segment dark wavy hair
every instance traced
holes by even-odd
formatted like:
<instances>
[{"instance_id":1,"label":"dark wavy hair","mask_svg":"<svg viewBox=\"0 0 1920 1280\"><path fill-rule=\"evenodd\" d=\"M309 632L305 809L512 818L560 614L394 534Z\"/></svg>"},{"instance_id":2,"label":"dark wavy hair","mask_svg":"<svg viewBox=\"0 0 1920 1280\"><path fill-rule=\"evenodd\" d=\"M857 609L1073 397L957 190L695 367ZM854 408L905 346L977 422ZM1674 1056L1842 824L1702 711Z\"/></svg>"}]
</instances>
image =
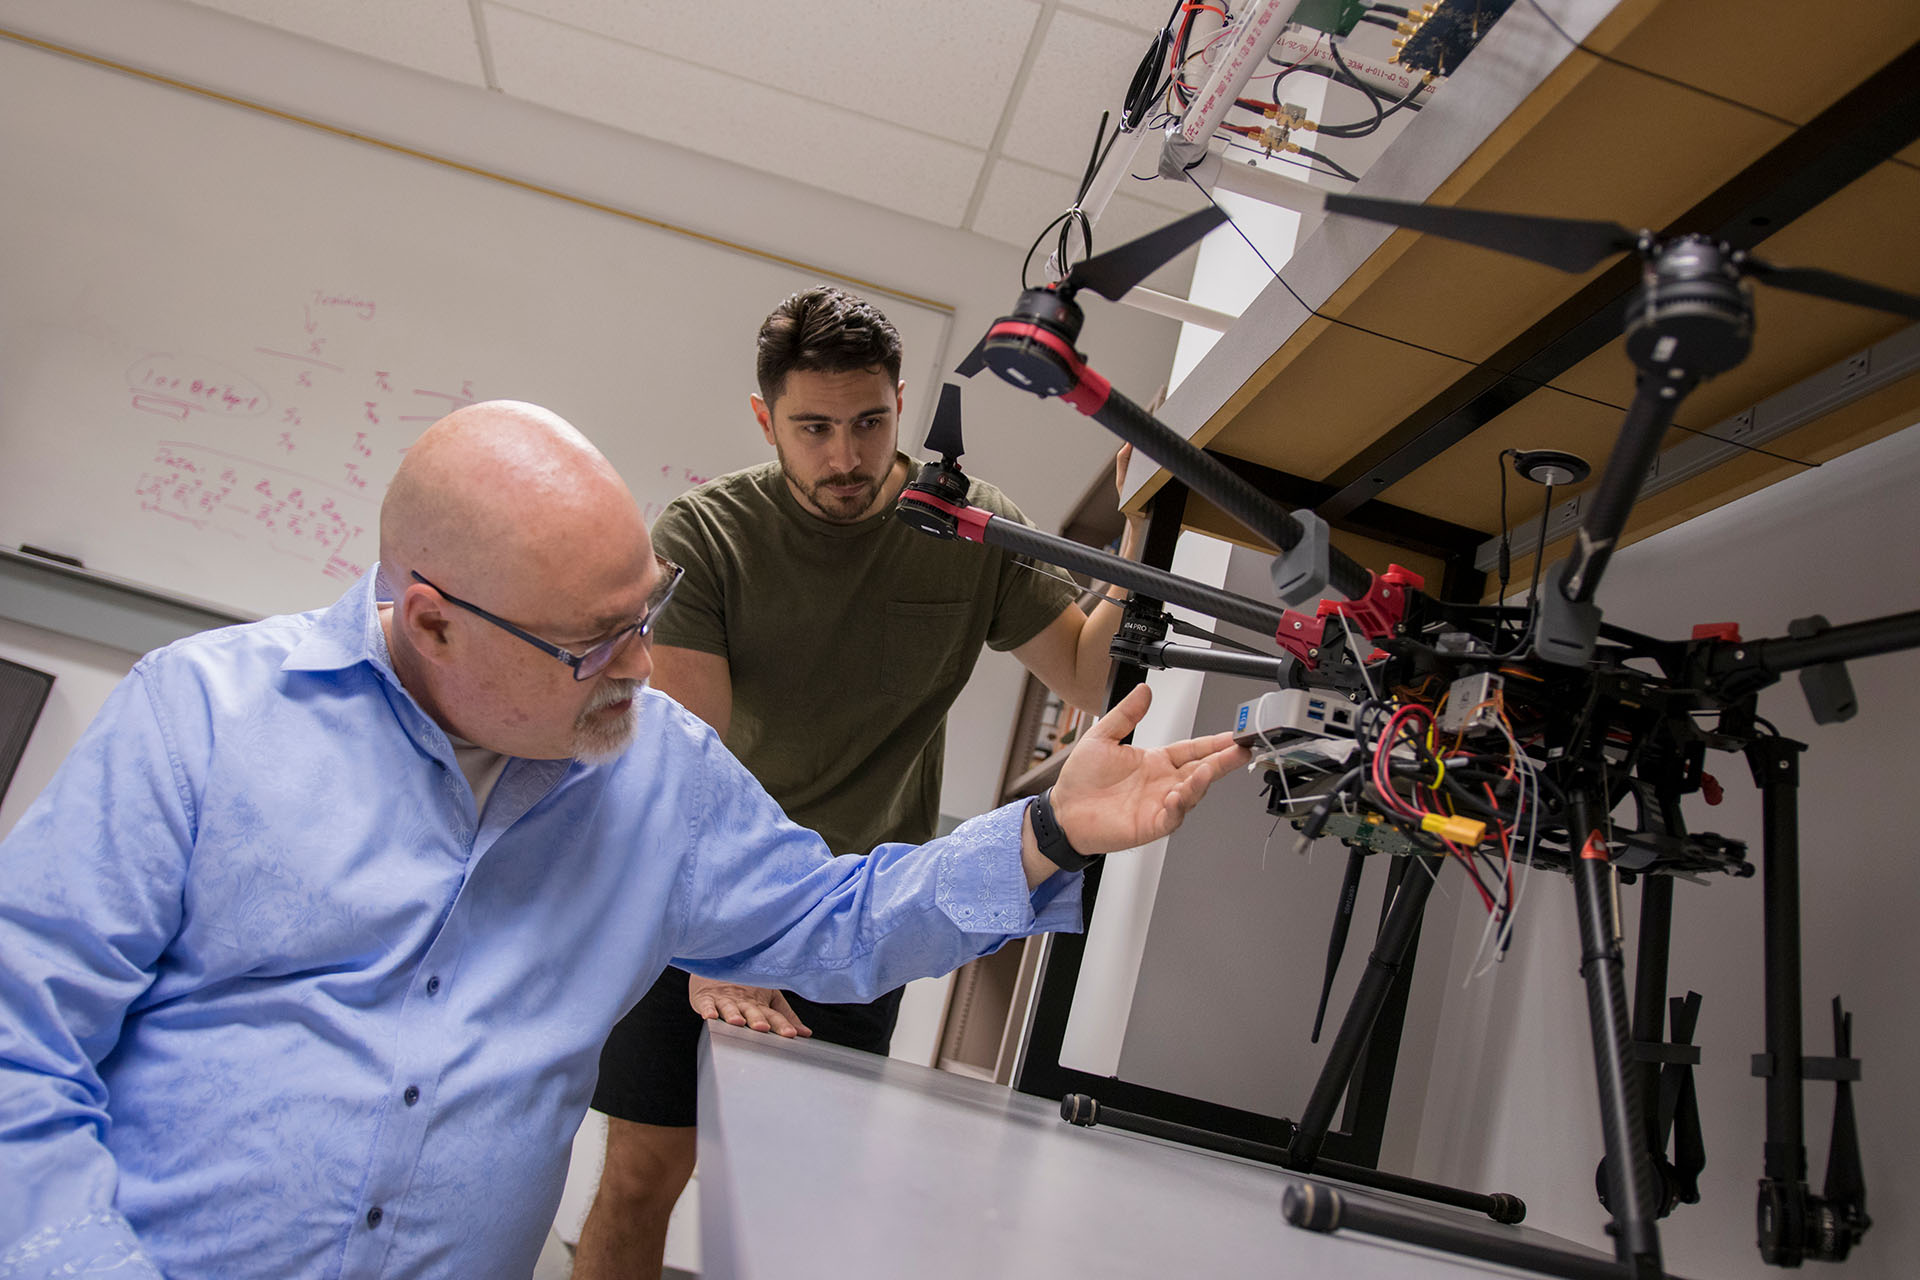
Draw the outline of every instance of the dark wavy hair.
<instances>
[{"instance_id":1,"label":"dark wavy hair","mask_svg":"<svg viewBox=\"0 0 1920 1280\"><path fill-rule=\"evenodd\" d=\"M762 399L771 406L783 389L788 374L794 371L840 373L856 370L884 369L891 382L898 383L902 362L901 340L896 329L874 305L835 286L819 285L790 295L764 321L758 333L756 375Z\"/></svg>"}]
</instances>

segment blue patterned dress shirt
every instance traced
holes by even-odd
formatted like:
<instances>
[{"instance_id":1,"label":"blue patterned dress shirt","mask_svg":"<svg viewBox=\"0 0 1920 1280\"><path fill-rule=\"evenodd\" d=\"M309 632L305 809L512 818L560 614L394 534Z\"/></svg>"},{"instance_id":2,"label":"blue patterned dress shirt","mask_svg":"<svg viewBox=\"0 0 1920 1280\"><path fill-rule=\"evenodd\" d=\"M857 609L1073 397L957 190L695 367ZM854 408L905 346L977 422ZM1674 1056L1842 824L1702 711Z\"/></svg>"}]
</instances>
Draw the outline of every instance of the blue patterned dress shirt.
<instances>
[{"instance_id":1,"label":"blue patterned dress shirt","mask_svg":"<svg viewBox=\"0 0 1920 1280\"><path fill-rule=\"evenodd\" d=\"M945 972L1022 934L1079 927L1079 877L1055 876L1030 895L1019 860L1021 807L999 809L922 848L888 844L865 858L833 858L814 834L793 825L707 727L661 693L644 694L635 744L612 764L510 759L481 814L444 733L405 692L389 663L371 573L329 609L194 636L148 656L133 669L0 851L0 1278L85 1275L247 1277L528 1276L551 1223L607 1032L669 961L702 974L794 989L827 1002L865 1000L915 977Z\"/></svg>"}]
</instances>

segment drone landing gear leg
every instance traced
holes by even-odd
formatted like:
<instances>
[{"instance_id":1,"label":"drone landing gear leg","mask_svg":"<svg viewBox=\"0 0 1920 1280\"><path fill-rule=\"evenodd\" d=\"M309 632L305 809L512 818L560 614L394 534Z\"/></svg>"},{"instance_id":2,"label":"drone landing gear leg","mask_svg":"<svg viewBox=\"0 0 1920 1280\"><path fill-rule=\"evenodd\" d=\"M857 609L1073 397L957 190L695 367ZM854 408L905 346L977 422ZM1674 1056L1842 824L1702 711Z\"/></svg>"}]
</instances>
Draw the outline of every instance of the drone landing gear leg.
<instances>
[{"instance_id":1,"label":"drone landing gear leg","mask_svg":"<svg viewBox=\"0 0 1920 1280\"><path fill-rule=\"evenodd\" d=\"M1288 1148L1288 1166L1306 1173L1314 1168L1340 1100L1346 1090L1402 962L1419 927L1431 889L1443 859L1425 855L1413 855L1414 864L1403 874L1357 987Z\"/></svg>"},{"instance_id":2,"label":"drone landing gear leg","mask_svg":"<svg viewBox=\"0 0 1920 1280\"><path fill-rule=\"evenodd\" d=\"M1750 767L1763 796L1763 890L1765 930L1766 1052L1755 1057L1753 1072L1766 1078L1766 1139L1758 1202L1758 1244L1765 1263L1796 1268L1803 1260L1842 1261L1871 1224L1864 1209L1865 1191L1851 1107L1850 1082L1859 1078L1860 1063L1851 1056L1850 1020L1835 1003L1836 1056L1832 1058L1803 1058L1797 821L1798 758L1804 744L1769 735L1756 738L1747 749ZM1807 1077L1835 1079L1839 1090L1825 1195L1812 1196L1806 1184L1802 1083Z\"/></svg>"},{"instance_id":3,"label":"drone landing gear leg","mask_svg":"<svg viewBox=\"0 0 1920 1280\"><path fill-rule=\"evenodd\" d=\"M1706 1163L1692 1074L1701 1054L1692 1041L1701 1001L1698 993L1667 999L1673 898L1673 878L1649 873L1640 880L1640 919L1633 1008L1634 1065L1645 1124L1643 1143L1654 1176L1656 1216L1665 1218L1680 1204L1699 1201L1698 1178ZM1641 823L1672 836L1684 835L1685 827L1677 795L1659 795L1656 809L1642 796ZM1611 1208L1606 1161L1596 1169L1596 1188L1602 1204ZM1667 1157L1670 1136L1675 1154Z\"/></svg>"},{"instance_id":4,"label":"drone landing gear leg","mask_svg":"<svg viewBox=\"0 0 1920 1280\"><path fill-rule=\"evenodd\" d=\"M1613 906L1611 859L1602 834L1593 824L1588 796L1575 790L1569 797L1569 831L1591 833L1571 866L1582 953L1581 972L1586 984L1605 1151L1605 1166L1616 1253L1628 1275L1660 1276L1661 1258L1655 1222L1652 1168L1644 1144L1645 1122L1637 1079L1634 1075L1621 952Z\"/></svg>"}]
</instances>

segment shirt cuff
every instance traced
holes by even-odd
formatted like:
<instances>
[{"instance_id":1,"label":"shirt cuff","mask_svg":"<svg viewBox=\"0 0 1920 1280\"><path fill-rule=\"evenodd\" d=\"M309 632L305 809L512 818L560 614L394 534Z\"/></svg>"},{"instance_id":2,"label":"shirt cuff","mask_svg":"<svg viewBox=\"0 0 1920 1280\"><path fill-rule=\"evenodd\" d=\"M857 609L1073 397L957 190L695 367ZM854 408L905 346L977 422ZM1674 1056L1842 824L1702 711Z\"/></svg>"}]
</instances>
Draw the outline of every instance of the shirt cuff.
<instances>
[{"instance_id":1,"label":"shirt cuff","mask_svg":"<svg viewBox=\"0 0 1920 1280\"><path fill-rule=\"evenodd\" d=\"M939 909L962 931L1016 936L1050 932L1077 932L1081 927L1080 895L1083 876L1063 872L1051 876L1036 889L1029 891L1021 855L1023 817L1029 800L1022 799L963 823L939 842L943 846L936 899Z\"/></svg>"},{"instance_id":2,"label":"shirt cuff","mask_svg":"<svg viewBox=\"0 0 1920 1280\"><path fill-rule=\"evenodd\" d=\"M118 1280L165 1280L124 1217L117 1212L104 1210L31 1232L0 1251L0 1280L38 1280L109 1272Z\"/></svg>"}]
</instances>

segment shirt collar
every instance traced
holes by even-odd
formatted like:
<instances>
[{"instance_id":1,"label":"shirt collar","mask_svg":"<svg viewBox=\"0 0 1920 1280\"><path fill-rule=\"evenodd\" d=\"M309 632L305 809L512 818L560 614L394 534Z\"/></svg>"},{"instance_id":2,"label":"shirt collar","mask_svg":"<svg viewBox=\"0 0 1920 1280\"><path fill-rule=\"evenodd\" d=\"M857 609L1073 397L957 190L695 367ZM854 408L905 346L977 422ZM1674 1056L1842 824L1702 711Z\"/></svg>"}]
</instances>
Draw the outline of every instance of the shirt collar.
<instances>
[{"instance_id":1,"label":"shirt collar","mask_svg":"<svg viewBox=\"0 0 1920 1280\"><path fill-rule=\"evenodd\" d=\"M423 732L430 753L456 759L451 736L419 707L394 670L379 614L379 605L391 599L391 588L382 580L380 564L376 563L331 606L314 615L315 623L282 664L282 670L323 672L344 670L365 662L403 696L423 727L412 731L418 740ZM508 760L508 765L519 765L513 785L519 812L535 801L572 767L589 768L576 760Z\"/></svg>"},{"instance_id":2,"label":"shirt collar","mask_svg":"<svg viewBox=\"0 0 1920 1280\"><path fill-rule=\"evenodd\" d=\"M380 567L377 562L333 604L316 615L314 625L281 665L284 671L339 671L365 661L389 679L398 684L380 623L378 604L388 596L381 594Z\"/></svg>"}]
</instances>

